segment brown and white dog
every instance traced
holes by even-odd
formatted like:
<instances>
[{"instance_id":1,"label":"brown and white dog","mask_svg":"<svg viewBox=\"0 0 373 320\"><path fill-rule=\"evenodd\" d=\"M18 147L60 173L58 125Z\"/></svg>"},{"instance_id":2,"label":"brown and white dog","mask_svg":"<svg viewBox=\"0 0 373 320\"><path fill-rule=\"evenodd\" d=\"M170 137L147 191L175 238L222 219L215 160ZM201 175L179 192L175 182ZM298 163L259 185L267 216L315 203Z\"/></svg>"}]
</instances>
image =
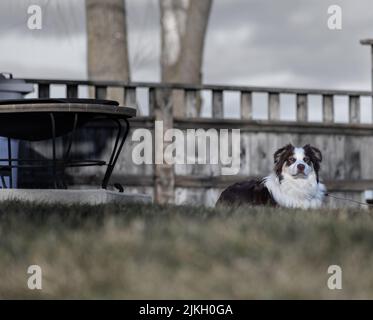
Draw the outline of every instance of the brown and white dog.
<instances>
[{"instance_id":1,"label":"brown and white dog","mask_svg":"<svg viewBox=\"0 0 373 320\"><path fill-rule=\"evenodd\" d=\"M261 179L246 181L233 184L223 191L218 200L217 205L266 205L305 209L321 207L326 193L326 188L319 180L320 163L323 159L320 150L308 144L303 147L298 147L288 144L274 153L274 172L268 176Z\"/></svg>"}]
</instances>

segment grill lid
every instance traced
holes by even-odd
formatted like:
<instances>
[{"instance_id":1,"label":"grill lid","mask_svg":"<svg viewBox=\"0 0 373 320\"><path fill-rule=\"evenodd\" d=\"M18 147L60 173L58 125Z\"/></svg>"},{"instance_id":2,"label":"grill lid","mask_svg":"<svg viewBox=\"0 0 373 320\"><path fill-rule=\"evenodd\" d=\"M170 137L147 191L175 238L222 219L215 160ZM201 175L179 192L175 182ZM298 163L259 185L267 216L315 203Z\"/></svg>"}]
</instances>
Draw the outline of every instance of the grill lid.
<instances>
[{"instance_id":1,"label":"grill lid","mask_svg":"<svg viewBox=\"0 0 373 320\"><path fill-rule=\"evenodd\" d=\"M25 94L29 93L33 91L33 84L29 84L24 81L25 80L19 79L13 79L13 77L11 73L6 73L2 72L4 73L0 73L0 91L3 92L16 92L20 93Z\"/></svg>"}]
</instances>

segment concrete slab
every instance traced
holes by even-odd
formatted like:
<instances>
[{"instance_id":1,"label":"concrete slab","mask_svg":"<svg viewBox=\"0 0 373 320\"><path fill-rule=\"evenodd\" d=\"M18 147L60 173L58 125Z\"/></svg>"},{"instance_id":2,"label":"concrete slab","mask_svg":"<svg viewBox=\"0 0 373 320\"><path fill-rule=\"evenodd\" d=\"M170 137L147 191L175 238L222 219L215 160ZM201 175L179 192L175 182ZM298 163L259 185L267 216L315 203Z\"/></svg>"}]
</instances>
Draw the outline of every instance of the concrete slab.
<instances>
[{"instance_id":1,"label":"concrete slab","mask_svg":"<svg viewBox=\"0 0 373 320\"><path fill-rule=\"evenodd\" d=\"M151 196L144 194L121 193L103 189L88 189L80 190L74 189L70 190L58 189L0 189L0 201L13 200L27 201L47 203L79 204L92 204L90 205L113 203L129 203L133 202L148 203L152 203L152 199Z\"/></svg>"}]
</instances>

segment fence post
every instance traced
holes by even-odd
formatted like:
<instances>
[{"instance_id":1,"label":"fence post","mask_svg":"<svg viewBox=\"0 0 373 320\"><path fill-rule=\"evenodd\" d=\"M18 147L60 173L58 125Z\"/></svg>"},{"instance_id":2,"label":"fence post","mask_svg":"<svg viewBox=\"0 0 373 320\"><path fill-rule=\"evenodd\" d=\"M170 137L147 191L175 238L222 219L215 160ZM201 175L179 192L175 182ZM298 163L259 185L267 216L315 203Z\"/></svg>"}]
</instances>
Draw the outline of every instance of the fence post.
<instances>
[{"instance_id":1,"label":"fence post","mask_svg":"<svg viewBox=\"0 0 373 320\"><path fill-rule=\"evenodd\" d=\"M359 123L360 121L360 100L359 96L349 96L349 122L352 123Z\"/></svg>"},{"instance_id":2,"label":"fence post","mask_svg":"<svg viewBox=\"0 0 373 320\"><path fill-rule=\"evenodd\" d=\"M308 107L307 95L305 94L298 94L297 93L296 98L297 117L296 120L302 122L306 122L308 119L307 111Z\"/></svg>"},{"instance_id":3,"label":"fence post","mask_svg":"<svg viewBox=\"0 0 373 320\"><path fill-rule=\"evenodd\" d=\"M38 85L38 97L41 98L49 98L50 96L50 84L45 84L43 83Z\"/></svg>"},{"instance_id":4,"label":"fence post","mask_svg":"<svg viewBox=\"0 0 373 320\"><path fill-rule=\"evenodd\" d=\"M66 97L69 98L77 98L78 96L78 85L74 85L68 84L66 87Z\"/></svg>"},{"instance_id":5,"label":"fence post","mask_svg":"<svg viewBox=\"0 0 373 320\"><path fill-rule=\"evenodd\" d=\"M165 148L169 143L164 142L163 136L165 131L173 128L172 99L172 93L170 89L160 88L155 89L151 89L149 97L153 100L149 101L153 106L154 110L155 121L162 121L163 125L163 131L162 136L157 138L156 132L154 132L154 155L153 159L157 160L156 155L162 154L161 158L163 159L162 163L157 163L155 160L154 176L154 194L155 202L161 204L174 202L174 188L175 184L174 171L174 165L168 164L165 163L163 157Z\"/></svg>"},{"instance_id":6,"label":"fence post","mask_svg":"<svg viewBox=\"0 0 373 320\"><path fill-rule=\"evenodd\" d=\"M124 102L125 102L125 106L132 107L137 107L136 92L136 87L125 87L124 92L125 97Z\"/></svg>"},{"instance_id":7,"label":"fence post","mask_svg":"<svg viewBox=\"0 0 373 320\"><path fill-rule=\"evenodd\" d=\"M252 93L250 92L241 92L241 99L240 103L241 109L241 117L244 119L252 119Z\"/></svg>"},{"instance_id":8,"label":"fence post","mask_svg":"<svg viewBox=\"0 0 373 320\"><path fill-rule=\"evenodd\" d=\"M107 87L105 86L95 86L95 98L98 99L106 99L107 95Z\"/></svg>"},{"instance_id":9,"label":"fence post","mask_svg":"<svg viewBox=\"0 0 373 320\"><path fill-rule=\"evenodd\" d=\"M268 119L271 120L280 120L280 97L278 93L269 93L268 100Z\"/></svg>"},{"instance_id":10,"label":"fence post","mask_svg":"<svg viewBox=\"0 0 373 320\"><path fill-rule=\"evenodd\" d=\"M213 90L212 93L212 118L223 118L224 114L223 97L223 91L221 90Z\"/></svg>"},{"instance_id":11,"label":"fence post","mask_svg":"<svg viewBox=\"0 0 373 320\"><path fill-rule=\"evenodd\" d=\"M155 115L155 105L156 95L155 88L149 88L148 91L148 96L149 112L149 116L151 117Z\"/></svg>"},{"instance_id":12,"label":"fence post","mask_svg":"<svg viewBox=\"0 0 373 320\"><path fill-rule=\"evenodd\" d=\"M323 113L323 122L328 123L332 123L334 120L333 100L333 96L331 95L323 95L322 107Z\"/></svg>"},{"instance_id":13,"label":"fence post","mask_svg":"<svg viewBox=\"0 0 373 320\"><path fill-rule=\"evenodd\" d=\"M197 99L198 99L197 95L197 91L193 89L185 90L185 101L186 117L198 117L199 110L197 110L198 108L198 103Z\"/></svg>"}]
</instances>

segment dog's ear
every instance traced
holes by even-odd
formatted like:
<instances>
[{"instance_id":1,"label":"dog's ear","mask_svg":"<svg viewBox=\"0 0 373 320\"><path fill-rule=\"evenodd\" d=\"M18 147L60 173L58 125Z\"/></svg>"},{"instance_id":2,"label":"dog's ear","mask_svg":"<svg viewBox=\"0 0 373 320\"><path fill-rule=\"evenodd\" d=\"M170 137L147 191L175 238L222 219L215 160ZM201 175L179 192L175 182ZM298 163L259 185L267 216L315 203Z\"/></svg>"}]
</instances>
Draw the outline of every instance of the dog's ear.
<instances>
[{"instance_id":1,"label":"dog's ear","mask_svg":"<svg viewBox=\"0 0 373 320\"><path fill-rule=\"evenodd\" d=\"M306 153L313 155L314 159L319 162L323 161L322 160L322 155L321 151L317 148L312 146L309 144L308 144L303 147Z\"/></svg>"},{"instance_id":2,"label":"dog's ear","mask_svg":"<svg viewBox=\"0 0 373 320\"><path fill-rule=\"evenodd\" d=\"M286 160L286 158L290 156L294 149L294 146L291 144L289 144L277 150L274 154L274 170L281 184L282 176L282 168Z\"/></svg>"},{"instance_id":3,"label":"dog's ear","mask_svg":"<svg viewBox=\"0 0 373 320\"><path fill-rule=\"evenodd\" d=\"M277 164L278 164L285 154L287 154L289 151L294 149L294 146L291 144L287 144L287 145L277 150L274 154L274 163Z\"/></svg>"},{"instance_id":4,"label":"dog's ear","mask_svg":"<svg viewBox=\"0 0 373 320\"><path fill-rule=\"evenodd\" d=\"M315 169L317 184L319 181L319 177L320 163L322 160L322 155L320 150L308 144L303 147L306 155L310 157L311 161L313 163L314 171Z\"/></svg>"}]
</instances>

